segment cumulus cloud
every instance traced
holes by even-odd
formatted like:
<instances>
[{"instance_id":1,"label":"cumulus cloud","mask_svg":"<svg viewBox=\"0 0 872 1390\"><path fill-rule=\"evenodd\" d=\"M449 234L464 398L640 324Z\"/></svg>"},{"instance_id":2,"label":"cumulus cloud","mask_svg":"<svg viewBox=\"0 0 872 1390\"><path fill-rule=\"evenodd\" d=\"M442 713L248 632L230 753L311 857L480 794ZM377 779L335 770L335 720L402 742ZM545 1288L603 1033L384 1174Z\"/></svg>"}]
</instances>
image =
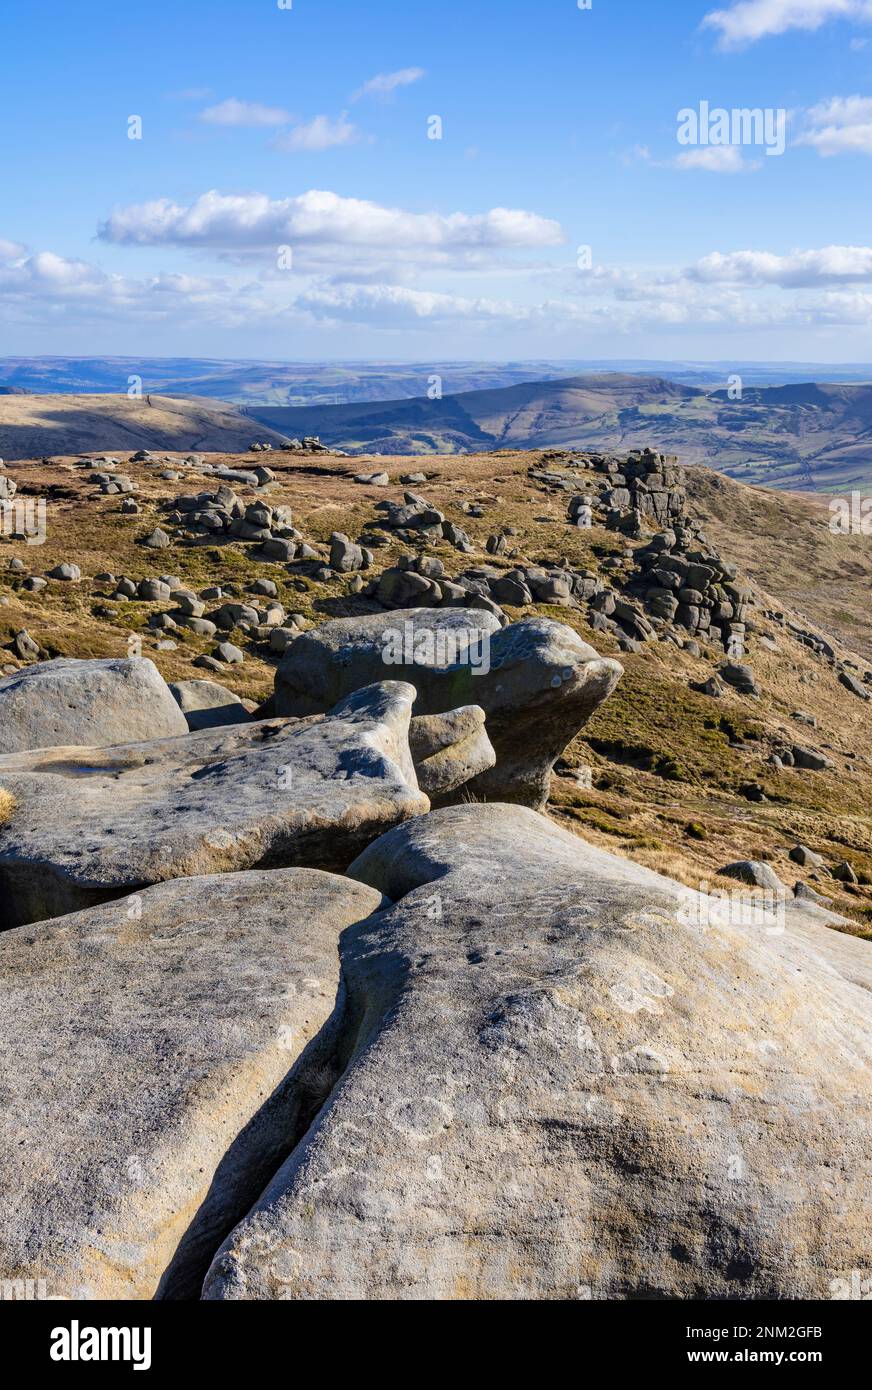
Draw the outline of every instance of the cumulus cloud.
<instances>
[{"instance_id":1,"label":"cumulus cloud","mask_svg":"<svg viewBox=\"0 0 872 1390\"><path fill-rule=\"evenodd\" d=\"M806 113L807 128L799 135L796 143L813 147L824 157L845 153L872 154L872 98L857 95L849 97L834 97L811 108Z\"/></svg>"},{"instance_id":2,"label":"cumulus cloud","mask_svg":"<svg viewBox=\"0 0 872 1390\"><path fill-rule=\"evenodd\" d=\"M318 151L351 143L360 138L358 129L342 114L334 120L325 115L318 115L309 122L299 124L289 131L276 136L273 142L273 148L286 152L305 152Z\"/></svg>"},{"instance_id":3,"label":"cumulus cloud","mask_svg":"<svg viewBox=\"0 0 872 1390\"><path fill-rule=\"evenodd\" d=\"M719 46L726 48L742 47L768 36L779 35L791 30L815 31L830 20L849 19L864 22L872 21L872 0L740 0L727 8L714 10L704 17L702 26L716 29L719 34Z\"/></svg>"},{"instance_id":4,"label":"cumulus cloud","mask_svg":"<svg viewBox=\"0 0 872 1390\"><path fill-rule=\"evenodd\" d=\"M220 103L204 109L200 114L199 119L208 124L236 127L274 127L289 123L292 119L290 113L283 108L266 106L259 103L243 101L236 98L228 98Z\"/></svg>"},{"instance_id":5,"label":"cumulus cloud","mask_svg":"<svg viewBox=\"0 0 872 1390\"><path fill-rule=\"evenodd\" d=\"M312 290L299 298L298 305L320 319L381 327L404 327L425 321L433 325L461 321L521 322L529 317L529 310L507 302L480 298L474 299L451 294L421 291L404 287L381 285L346 285Z\"/></svg>"},{"instance_id":6,"label":"cumulus cloud","mask_svg":"<svg viewBox=\"0 0 872 1390\"><path fill-rule=\"evenodd\" d=\"M415 83L425 77L425 70L419 67L408 67L392 72L378 74L366 82L351 95L351 101L357 101L364 97L371 96L383 100L390 98L398 89Z\"/></svg>"},{"instance_id":7,"label":"cumulus cloud","mask_svg":"<svg viewBox=\"0 0 872 1390\"><path fill-rule=\"evenodd\" d=\"M788 255L778 255L767 252L746 250L729 253L715 252L701 259L684 272L685 278L706 283L725 283L741 285L773 285L785 288L802 288L872 280L872 247L829 246L819 249L793 252Z\"/></svg>"},{"instance_id":8,"label":"cumulus cloud","mask_svg":"<svg viewBox=\"0 0 872 1390\"><path fill-rule=\"evenodd\" d=\"M212 190L185 207L165 198L118 208L99 229L101 239L118 244L207 248L230 251L248 248L272 249L278 244L360 247L387 251L406 248L417 251L534 248L560 245L564 238L559 223L528 211L498 208L480 214L454 213L415 213L316 189L279 201L260 193L229 195Z\"/></svg>"},{"instance_id":9,"label":"cumulus cloud","mask_svg":"<svg viewBox=\"0 0 872 1390\"><path fill-rule=\"evenodd\" d=\"M379 335L401 331L462 335L466 329L498 335L518 330L570 335L575 330L597 333L708 331L866 329L872 315L872 248L834 246L779 255L764 251L715 252L687 267L650 272L618 266L596 266L582 274L554 264L549 269L560 290L537 291L537 275L510 277L512 297L454 292L450 284L429 288L373 278L302 274L280 271L273 261L256 274L200 275L182 271L131 277L47 250L32 252L12 241L0 241L0 310L11 322L55 326L161 324L174 333L192 327L337 330L353 325ZM548 283L547 267L539 267L541 281Z\"/></svg>"},{"instance_id":10,"label":"cumulus cloud","mask_svg":"<svg viewBox=\"0 0 872 1390\"><path fill-rule=\"evenodd\" d=\"M757 161L745 161L740 147L736 145L711 145L695 147L682 152L671 161L672 167L685 170L702 170L710 172L732 174L746 172L760 166Z\"/></svg>"}]
</instances>

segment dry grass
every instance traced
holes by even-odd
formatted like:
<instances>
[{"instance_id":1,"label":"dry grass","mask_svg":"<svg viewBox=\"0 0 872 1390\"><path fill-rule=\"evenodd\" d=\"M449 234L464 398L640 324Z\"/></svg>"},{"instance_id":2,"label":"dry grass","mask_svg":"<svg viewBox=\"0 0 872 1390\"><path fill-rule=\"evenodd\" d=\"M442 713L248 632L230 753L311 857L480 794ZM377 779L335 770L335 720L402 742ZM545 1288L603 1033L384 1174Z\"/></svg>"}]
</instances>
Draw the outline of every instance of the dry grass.
<instances>
[{"instance_id":1,"label":"dry grass","mask_svg":"<svg viewBox=\"0 0 872 1390\"><path fill-rule=\"evenodd\" d=\"M13 796L0 786L0 826L4 825L10 820L16 804Z\"/></svg>"}]
</instances>

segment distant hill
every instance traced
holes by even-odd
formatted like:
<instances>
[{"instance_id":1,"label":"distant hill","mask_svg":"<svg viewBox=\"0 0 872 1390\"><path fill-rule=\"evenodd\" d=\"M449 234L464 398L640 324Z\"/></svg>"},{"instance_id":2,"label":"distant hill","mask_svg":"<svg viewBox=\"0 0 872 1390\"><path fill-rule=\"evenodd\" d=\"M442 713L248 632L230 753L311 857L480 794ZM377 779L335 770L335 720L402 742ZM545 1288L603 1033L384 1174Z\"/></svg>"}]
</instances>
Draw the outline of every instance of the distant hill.
<instances>
[{"instance_id":1,"label":"distant hill","mask_svg":"<svg viewBox=\"0 0 872 1390\"><path fill-rule=\"evenodd\" d=\"M388 454L439 454L469 451L571 447L620 451L647 445L679 455L683 463L703 463L749 483L796 490L833 492L872 485L872 384L815 382L770 386L745 386L740 399L731 399L726 389L708 390L659 377L612 373L526 383L501 389L445 395L440 401L424 398L290 409L251 406L249 414L289 435L319 434L326 443L351 451Z\"/></svg>"},{"instance_id":2,"label":"distant hill","mask_svg":"<svg viewBox=\"0 0 872 1390\"><path fill-rule=\"evenodd\" d=\"M53 395L5 394L0 397L0 457L12 460L59 454L130 452L142 449L179 451L242 452L256 439L277 443L282 437L269 427L251 420L237 408L228 404L152 396L150 400L119 395Z\"/></svg>"},{"instance_id":3,"label":"distant hill","mask_svg":"<svg viewBox=\"0 0 872 1390\"><path fill-rule=\"evenodd\" d=\"M502 388L525 383L607 373L659 378L712 390L727 383L729 376L739 373L746 387L824 382L872 382L872 364L835 364L723 361L718 362L587 359L528 359L505 361L434 360L428 361L299 361L146 357L0 357L0 389L17 388L42 394L114 394L127 391L130 376L139 376L144 391L164 395L200 396L256 407L348 404L426 397L434 377L439 378L443 395Z\"/></svg>"}]
</instances>

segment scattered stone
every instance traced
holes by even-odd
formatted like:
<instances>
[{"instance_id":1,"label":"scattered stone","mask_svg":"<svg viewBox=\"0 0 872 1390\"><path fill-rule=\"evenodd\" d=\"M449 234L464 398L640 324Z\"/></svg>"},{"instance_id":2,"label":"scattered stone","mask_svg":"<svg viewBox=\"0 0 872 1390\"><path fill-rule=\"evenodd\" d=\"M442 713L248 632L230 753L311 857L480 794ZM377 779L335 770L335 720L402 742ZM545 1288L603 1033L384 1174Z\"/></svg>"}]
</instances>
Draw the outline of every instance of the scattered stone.
<instances>
[{"instance_id":1,"label":"scattered stone","mask_svg":"<svg viewBox=\"0 0 872 1390\"><path fill-rule=\"evenodd\" d=\"M754 887L769 890L782 895L786 890L785 886L770 865L764 861L755 861L737 861L726 865L717 872L721 875L735 879Z\"/></svg>"},{"instance_id":2,"label":"scattered stone","mask_svg":"<svg viewBox=\"0 0 872 1390\"><path fill-rule=\"evenodd\" d=\"M802 902L807 902L828 909L832 907L832 900L816 891L799 880L794 887L794 897Z\"/></svg>"},{"instance_id":3,"label":"scattered stone","mask_svg":"<svg viewBox=\"0 0 872 1390\"><path fill-rule=\"evenodd\" d=\"M818 771L831 769L835 766L832 760L825 754L800 746L794 745L791 749L794 765L801 768Z\"/></svg>"},{"instance_id":4,"label":"scattered stone","mask_svg":"<svg viewBox=\"0 0 872 1390\"><path fill-rule=\"evenodd\" d=\"M228 641L223 641L217 645L213 653L213 657L220 662L231 664L241 664L245 659L243 651L236 645Z\"/></svg>"},{"instance_id":5,"label":"scattered stone","mask_svg":"<svg viewBox=\"0 0 872 1390\"><path fill-rule=\"evenodd\" d=\"M788 856L791 861L805 867L812 867L818 869L825 867L825 861L823 856L813 851L806 846L798 843L789 850Z\"/></svg>"},{"instance_id":6,"label":"scattered stone","mask_svg":"<svg viewBox=\"0 0 872 1390\"><path fill-rule=\"evenodd\" d=\"M848 691L864 701L870 701L870 692L865 686L846 670L840 670L838 674L839 681Z\"/></svg>"},{"instance_id":7,"label":"scattered stone","mask_svg":"<svg viewBox=\"0 0 872 1390\"><path fill-rule=\"evenodd\" d=\"M718 673L725 682L741 693L754 697L759 697L760 691L757 685L751 668L746 665L735 662L726 662L719 668Z\"/></svg>"},{"instance_id":8,"label":"scattered stone","mask_svg":"<svg viewBox=\"0 0 872 1390\"><path fill-rule=\"evenodd\" d=\"M79 566L73 563L63 562L47 572L49 578L61 581L70 582L77 582L81 580L81 570Z\"/></svg>"},{"instance_id":9,"label":"scattered stone","mask_svg":"<svg viewBox=\"0 0 872 1390\"><path fill-rule=\"evenodd\" d=\"M836 865L832 871L833 878L841 882L856 885L858 882L858 876L852 866L848 861L842 861Z\"/></svg>"},{"instance_id":10,"label":"scattered stone","mask_svg":"<svg viewBox=\"0 0 872 1390\"><path fill-rule=\"evenodd\" d=\"M142 539L141 544L146 547L152 549L163 549L169 547L170 543L170 537L159 526Z\"/></svg>"}]
</instances>

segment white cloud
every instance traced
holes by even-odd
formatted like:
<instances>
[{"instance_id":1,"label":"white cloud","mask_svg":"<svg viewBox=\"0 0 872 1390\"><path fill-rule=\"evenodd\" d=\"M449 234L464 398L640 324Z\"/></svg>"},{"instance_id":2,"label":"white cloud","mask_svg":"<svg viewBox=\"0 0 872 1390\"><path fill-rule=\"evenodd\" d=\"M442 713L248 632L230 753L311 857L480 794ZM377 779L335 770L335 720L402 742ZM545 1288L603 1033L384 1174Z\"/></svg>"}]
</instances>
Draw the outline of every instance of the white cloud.
<instances>
[{"instance_id":1,"label":"white cloud","mask_svg":"<svg viewBox=\"0 0 872 1390\"><path fill-rule=\"evenodd\" d=\"M824 157L845 153L872 154L872 98L857 95L849 97L834 97L811 108L805 113L808 127L798 138L796 143L813 147Z\"/></svg>"},{"instance_id":2,"label":"white cloud","mask_svg":"<svg viewBox=\"0 0 872 1390\"><path fill-rule=\"evenodd\" d=\"M689 170L702 170L710 172L732 174L746 172L759 166L758 161L745 161L741 148L736 145L710 145L691 148L678 155L670 162L674 168Z\"/></svg>"},{"instance_id":3,"label":"white cloud","mask_svg":"<svg viewBox=\"0 0 872 1390\"><path fill-rule=\"evenodd\" d=\"M26 247L20 243L14 242L8 240L0 239L0 263L4 263L11 262L26 255Z\"/></svg>"},{"instance_id":4,"label":"white cloud","mask_svg":"<svg viewBox=\"0 0 872 1390\"><path fill-rule=\"evenodd\" d=\"M466 330L492 335L495 346L504 333L664 334L686 330L728 334L750 330L833 331L842 328L866 330L872 316L872 247L829 247L780 255L764 251L714 252L686 268L650 272L605 264L580 275L565 266L550 265L552 284L561 275L558 292L538 293L535 270L525 278L511 274L512 297L454 292L449 282L432 288L396 283L351 270L345 280L339 267L331 276L305 274L281 272L272 261L257 275L244 270L227 276L171 272L135 278L102 270L99 266L44 250L32 253L12 241L0 241L0 315L16 325L29 324L48 330L61 324L76 332L87 326L156 326L172 335L192 329L336 331L340 343L343 326L384 334L402 331L462 336Z\"/></svg>"},{"instance_id":5,"label":"white cloud","mask_svg":"<svg viewBox=\"0 0 872 1390\"><path fill-rule=\"evenodd\" d=\"M425 70L418 67L409 67L389 73L381 73L370 79L352 94L351 100L356 101L367 96L372 96L384 100L390 97L399 88L413 84L425 77Z\"/></svg>"},{"instance_id":6,"label":"white cloud","mask_svg":"<svg viewBox=\"0 0 872 1390\"><path fill-rule=\"evenodd\" d=\"M297 304L317 318L338 322L349 322L376 327L403 327L424 321L432 325L458 321L501 322L527 320L530 310L504 301L496 301L484 298L473 299L450 294L423 291L388 285L347 285L313 290L301 296Z\"/></svg>"},{"instance_id":7,"label":"white cloud","mask_svg":"<svg viewBox=\"0 0 872 1390\"><path fill-rule=\"evenodd\" d=\"M307 123L301 123L288 132L277 135L272 143L274 148L286 152L305 152L318 151L351 143L359 139L359 132L343 113L335 120L325 115L317 116Z\"/></svg>"},{"instance_id":8,"label":"white cloud","mask_svg":"<svg viewBox=\"0 0 872 1390\"><path fill-rule=\"evenodd\" d=\"M200 120L209 124L239 127L274 127L289 123L292 119L290 113L283 108L271 107L257 103L242 101L235 98L229 98L218 104L207 108L200 113Z\"/></svg>"},{"instance_id":9,"label":"white cloud","mask_svg":"<svg viewBox=\"0 0 872 1390\"><path fill-rule=\"evenodd\" d=\"M498 208L480 214L454 213L415 213L316 189L279 201L260 193L228 195L211 190L186 207L164 199L117 208L99 229L100 238L117 244L183 246L232 251L255 248L272 249L279 244L370 248L385 253L406 248L417 252L495 250L557 246L564 240L559 223L528 211Z\"/></svg>"},{"instance_id":10,"label":"white cloud","mask_svg":"<svg viewBox=\"0 0 872 1390\"><path fill-rule=\"evenodd\" d=\"M698 261L683 273L687 279L710 284L717 283L752 286L774 285L784 288L803 288L872 280L872 247L829 246L821 249L793 252L784 256L766 252L746 250L728 253L714 252Z\"/></svg>"},{"instance_id":11,"label":"white cloud","mask_svg":"<svg viewBox=\"0 0 872 1390\"><path fill-rule=\"evenodd\" d=\"M830 20L849 19L864 22L872 20L872 2L868 0L739 0L728 8L711 11L703 18L703 26L719 30L719 45L724 48L734 48L749 44L771 35L779 35L791 30L815 31Z\"/></svg>"}]
</instances>

